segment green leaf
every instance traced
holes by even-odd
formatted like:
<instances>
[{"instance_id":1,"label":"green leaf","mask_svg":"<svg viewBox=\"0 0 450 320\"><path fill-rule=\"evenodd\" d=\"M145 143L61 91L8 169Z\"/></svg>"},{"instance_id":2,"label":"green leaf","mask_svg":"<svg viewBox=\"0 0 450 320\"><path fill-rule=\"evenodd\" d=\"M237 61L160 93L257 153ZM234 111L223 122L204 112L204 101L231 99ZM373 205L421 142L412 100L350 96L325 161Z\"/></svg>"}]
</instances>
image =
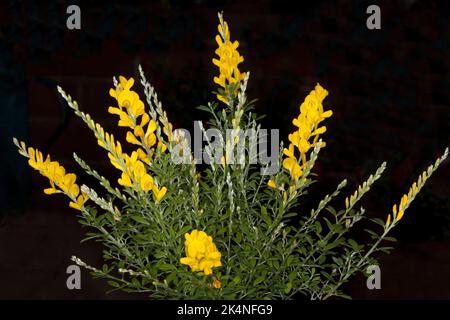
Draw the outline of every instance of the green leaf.
<instances>
[{"instance_id":1,"label":"green leaf","mask_svg":"<svg viewBox=\"0 0 450 320\"><path fill-rule=\"evenodd\" d=\"M292 288L292 283L290 282L288 282L284 290L285 294L289 294Z\"/></svg>"},{"instance_id":2,"label":"green leaf","mask_svg":"<svg viewBox=\"0 0 450 320\"><path fill-rule=\"evenodd\" d=\"M363 230L370 234L372 239L378 239L380 236L376 233L374 231L367 229L365 229Z\"/></svg>"},{"instance_id":3,"label":"green leaf","mask_svg":"<svg viewBox=\"0 0 450 320\"><path fill-rule=\"evenodd\" d=\"M348 242L351 247L354 251L358 251L359 250L359 246L356 241L355 241L352 239L348 239Z\"/></svg>"},{"instance_id":4,"label":"green leaf","mask_svg":"<svg viewBox=\"0 0 450 320\"><path fill-rule=\"evenodd\" d=\"M120 284L114 281L108 280L107 283L111 286L116 288L120 287Z\"/></svg>"},{"instance_id":5,"label":"green leaf","mask_svg":"<svg viewBox=\"0 0 450 320\"><path fill-rule=\"evenodd\" d=\"M133 278L131 282L132 282L133 285L137 288L139 288L141 285L139 281L135 278Z\"/></svg>"},{"instance_id":6,"label":"green leaf","mask_svg":"<svg viewBox=\"0 0 450 320\"><path fill-rule=\"evenodd\" d=\"M378 218L374 218L370 220L374 221L373 222L379 225L384 228L385 224L385 221L382 220Z\"/></svg>"},{"instance_id":7,"label":"green leaf","mask_svg":"<svg viewBox=\"0 0 450 320\"><path fill-rule=\"evenodd\" d=\"M144 218L144 217L136 215L131 215L131 218L137 222L142 224L149 225L151 224Z\"/></svg>"},{"instance_id":8,"label":"green leaf","mask_svg":"<svg viewBox=\"0 0 450 320\"><path fill-rule=\"evenodd\" d=\"M262 282L264 281L264 277L259 277L254 281L253 285L256 286Z\"/></svg>"},{"instance_id":9,"label":"green leaf","mask_svg":"<svg viewBox=\"0 0 450 320\"><path fill-rule=\"evenodd\" d=\"M322 227L319 221L316 221L315 223L316 231L319 235L322 231Z\"/></svg>"},{"instance_id":10,"label":"green leaf","mask_svg":"<svg viewBox=\"0 0 450 320\"><path fill-rule=\"evenodd\" d=\"M272 224L272 220L269 216L267 212L267 211L266 207L262 206L261 209L261 213L262 217L267 224L267 225L271 225Z\"/></svg>"},{"instance_id":11,"label":"green leaf","mask_svg":"<svg viewBox=\"0 0 450 320\"><path fill-rule=\"evenodd\" d=\"M202 105L195 107L199 110L205 111L210 113L211 111L211 109L209 107Z\"/></svg>"},{"instance_id":12,"label":"green leaf","mask_svg":"<svg viewBox=\"0 0 450 320\"><path fill-rule=\"evenodd\" d=\"M298 215L299 214L295 212L291 212L286 214L282 217L287 218L289 218L294 217Z\"/></svg>"},{"instance_id":13,"label":"green leaf","mask_svg":"<svg viewBox=\"0 0 450 320\"><path fill-rule=\"evenodd\" d=\"M331 206L326 206L326 207L325 209L329 212L335 216L337 215L336 210Z\"/></svg>"},{"instance_id":14,"label":"green leaf","mask_svg":"<svg viewBox=\"0 0 450 320\"><path fill-rule=\"evenodd\" d=\"M288 257L286 261L287 266L290 266L291 265L294 258L292 255Z\"/></svg>"},{"instance_id":15,"label":"green leaf","mask_svg":"<svg viewBox=\"0 0 450 320\"><path fill-rule=\"evenodd\" d=\"M165 263L160 263L159 265L158 263L158 268L163 271L168 271L177 269L173 266L173 265Z\"/></svg>"}]
</instances>

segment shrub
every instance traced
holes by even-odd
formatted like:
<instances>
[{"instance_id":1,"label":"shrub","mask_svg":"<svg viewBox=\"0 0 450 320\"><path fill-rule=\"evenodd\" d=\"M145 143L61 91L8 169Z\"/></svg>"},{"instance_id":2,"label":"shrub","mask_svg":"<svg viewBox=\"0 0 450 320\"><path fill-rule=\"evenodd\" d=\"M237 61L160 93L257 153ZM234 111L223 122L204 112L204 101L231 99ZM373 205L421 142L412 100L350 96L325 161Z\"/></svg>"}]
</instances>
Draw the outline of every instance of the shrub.
<instances>
[{"instance_id":1,"label":"shrub","mask_svg":"<svg viewBox=\"0 0 450 320\"><path fill-rule=\"evenodd\" d=\"M147 292L152 298L191 299L287 299L303 295L313 299L326 299L334 296L347 297L340 288L355 273L364 272L369 265L377 264L374 254L380 251L388 252L391 247L381 246L382 241L393 241L387 235L398 223L427 180L447 156L449 150L422 174L387 217L386 221L366 218L365 209L356 205L385 170L385 162L344 200L342 209L335 209L331 204L347 185L345 179L312 210L298 209L298 201L314 180L313 168L320 151L326 145L322 138L327 130L324 121L332 116L332 111L324 109L323 102L328 92L318 83L299 107L299 116L292 121L296 129L289 135L287 148L280 147L275 163L282 169L269 176L265 167L251 160L254 143L245 140L239 133L248 131L264 136L252 107L253 102L247 100L246 90L249 72L241 73L238 66L244 59L238 52L239 42L231 40L229 28L219 13L216 57L212 61L218 68L216 101L199 108L210 114L209 127L230 138L215 145L209 137L204 153L211 160L209 166L199 167L184 132L174 130L153 87L148 83L140 67L140 82L144 89L147 107L133 88L135 79L120 76L109 93L116 103L107 111L118 117L118 126L125 128L126 147L79 108L77 103L58 86L58 91L93 133L100 147L106 150L110 162L120 173L116 184L110 182L74 153L75 160L87 173L97 179L103 190L102 195L90 187L78 184L76 175L68 172L57 162L14 138L20 154L28 158L29 165L49 179L50 187L43 191L47 194L63 193L70 198L70 206L78 211L80 224L90 227L86 237L104 244L103 256L105 263L102 267L94 267L73 256L73 261L91 271L93 276L106 279L113 288L133 292ZM374 223L368 243L358 243L349 237L349 232L362 218ZM243 146L237 162L232 160L238 144ZM209 136L202 126L202 134Z\"/></svg>"}]
</instances>

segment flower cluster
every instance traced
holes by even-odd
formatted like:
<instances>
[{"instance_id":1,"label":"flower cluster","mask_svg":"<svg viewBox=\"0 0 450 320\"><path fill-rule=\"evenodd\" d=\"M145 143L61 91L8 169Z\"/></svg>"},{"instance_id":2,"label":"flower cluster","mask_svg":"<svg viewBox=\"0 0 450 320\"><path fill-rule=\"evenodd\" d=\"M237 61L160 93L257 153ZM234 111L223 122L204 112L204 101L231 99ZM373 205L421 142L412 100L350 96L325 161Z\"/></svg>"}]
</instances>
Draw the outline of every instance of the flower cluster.
<instances>
[{"instance_id":1,"label":"flower cluster","mask_svg":"<svg viewBox=\"0 0 450 320\"><path fill-rule=\"evenodd\" d=\"M219 13L219 18L220 22L218 26L219 35L216 35L216 40L218 47L215 51L219 58L219 59L214 58L212 61L219 69L220 73L218 77L214 77L214 82L226 90L229 85L234 85L233 90L237 90L241 81L245 78L245 73L241 73L238 68L238 65L245 60L244 59L237 50L239 43L238 41L231 42L228 24L223 19L222 15ZM217 98L226 104L230 103L229 98L218 93Z\"/></svg>"},{"instance_id":2,"label":"flower cluster","mask_svg":"<svg viewBox=\"0 0 450 320\"><path fill-rule=\"evenodd\" d=\"M408 193L403 195L397 209L397 204L394 205L392 212L393 217L393 221L396 222L400 221L404 215L405 210L407 209L418 193L422 188L428 178L426 170L419 177L417 182L414 182L410 188ZM391 215L389 214L385 225L390 225L391 221Z\"/></svg>"},{"instance_id":3,"label":"flower cluster","mask_svg":"<svg viewBox=\"0 0 450 320\"><path fill-rule=\"evenodd\" d=\"M140 146L137 150L132 152L131 156L123 152L119 142L114 143L114 136L106 134L105 137L110 140L110 151L108 155L112 164L122 172L121 176L118 181L120 185L133 188L134 190L146 192L152 191L156 201L159 202L168 190L164 187L160 188L154 183L153 177L148 173L144 163L150 165L155 145L164 153L166 147L160 140L157 144L157 138L155 132L157 128L157 123L146 113L144 104L137 93L131 89L134 83L134 78L127 79L121 75L115 89L110 89L110 95L117 101L118 107L109 107L108 112L119 116L118 126L131 128L133 131L128 131L126 137L127 142ZM98 144L102 144L100 139Z\"/></svg>"},{"instance_id":4,"label":"flower cluster","mask_svg":"<svg viewBox=\"0 0 450 320\"><path fill-rule=\"evenodd\" d=\"M157 139L155 133L157 126L156 122L150 118L149 114L145 112L145 107L143 102L135 91L131 90L131 88L134 84L134 78L127 79L120 75L119 82L115 89L110 89L110 95L118 102L118 107L109 107L108 112L119 116L118 126L132 128L132 131L128 131L126 137L127 142L143 147L147 153L146 155L140 147L138 150L140 159L150 165L150 160L147 155L151 156L154 151L153 147L157 144ZM162 151L166 151L166 146L159 140L158 146Z\"/></svg>"},{"instance_id":5,"label":"flower cluster","mask_svg":"<svg viewBox=\"0 0 450 320\"><path fill-rule=\"evenodd\" d=\"M326 126L319 126L322 121L332 115L332 111L330 110L324 112L322 103L328 92L319 84L317 84L314 90L313 89L300 106L300 113L298 117L293 120L293 123L298 129L289 135L288 138L290 142L288 148L284 148L283 152L286 157L283 161L283 167L288 170L293 180L296 181L301 177L303 168L307 162L306 156L308 151L318 143L319 136L326 131ZM324 147L326 144L322 141L320 147Z\"/></svg>"},{"instance_id":6,"label":"flower cluster","mask_svg":"<svg viewBox=\"0 0 450 320\"><path fill-rule=\"evenodd\" d=\"M42 175L49 179L50 188L44 189L44 193L49 195L57 193L63 193L71 199L69 206L80 211L89 197L85 193L80 192L80 188L76 183L76 175L72 173L66 173L66 169L56 161L51 161L50 156L48 154L45 160L41 151L30 147L27 149L24 142L19 143L15 139L15 143L19 148L19 153L24 156L29 158L28 163L32 168L38 171Z\"/></svg>"},{"instance_id":7,"label":"flower cluster","mask_svg":"<svg viewBox=\"0 0 450 320\"><path fill-rule=\"evenodd\" d=\"M111 164L122 172L121 176L118 180L118 183L123 186L131 188L136 191L142 191L146 193L152 190L155 201L159 202L163 198L167 191L167 187L158 188L154 181L153 177L149 174L143 161L148 164L145 160L142 149L132 152L131 156L123 152L120 142L116 141L113 135L105 132L101 126L97 123L95 126L95 134L98 140L99 145L107 150Z\"/></svg>"},{"instance_id":8,"label":"flower cluster","mask_svg":"<svg viewBox=\"0 0 450 320\"><path fill-rule=\"evenodd\" d=\"M193 272L203 271L206 276L212 274L212 267L221 267L221 254L216 247L211 236L207 235L204 231L194 230L190 233L185 233L185 247L186 257L181 258L180 262L183 264L188 265ZM215 287L217 287L219 283L215 283Z\"/></svg>"}]
</instances>

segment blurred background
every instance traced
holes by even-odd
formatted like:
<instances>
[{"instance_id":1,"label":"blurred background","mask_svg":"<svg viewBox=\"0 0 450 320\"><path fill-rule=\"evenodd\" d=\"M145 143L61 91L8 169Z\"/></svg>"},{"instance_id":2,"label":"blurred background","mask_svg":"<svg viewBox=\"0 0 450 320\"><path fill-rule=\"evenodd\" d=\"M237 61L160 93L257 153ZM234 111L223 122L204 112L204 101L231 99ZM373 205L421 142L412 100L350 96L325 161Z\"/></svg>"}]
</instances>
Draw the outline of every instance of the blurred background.
<instances>
[{"instance_id":1,"label":"blurred background","mask_svg":"<svg viewBox=\"0 0 450 320\"><path fill-rule=\"evenodd\" d=\"M12 143L13 135L50 154L69 170L78 173L82 182L90 182L71 157L74 151L102 174L115 180L117 175L81 120L74 116L58 96L55 85L60 85L79 102L82 110L89 113L109 131L124 139L106 108L114 102L108 93L114 75L138 77L137 66L141 64L150 82L154 85L174 127L190 127L193 120L206 120L206 115L194 108L213 99L215 85L212 80L218 71L211 61L216 47L217 12L222 10L230 26L231 38L240 41L239 52L246 58L239 70L251 72L248 90L250 98L257 98L256 111L267 116L263 121L263 128L280 128L280 136L286 141L301 102L317 82L331 92L323 104L335 113L326 123L328 130L324 137L327 143L315 168L319 180L304 199L305 207L315 204L344 178L349 180L348 194L384 161L389 162L385 174L361 203L372 217L384 218L422 170L449 146L450 130L450 42L450 2L417 0L377 1L342 0L336 1L305 1L295 6L279 0L245 1L166 0L154 1L20 1L2 0L0 9L0 299L145 299L145 295L133 295L117 292L105 294L109 288L103 280L95 280L84 270L82 276L82 290L66 289L66 271L71 255L76 255L93 265L102 265L101 246L93 242L79 243L87 230L79 225L65 198L42 194L48 182L29 168ZM392 255L380 255L382 290L367 290L365 277L357 276L345 288L356 299L450 299L450 167L447 161L419 195L394 233L399 240ZM81 7L81 30L66 29L66 7L75 3ZM368 30L366 9L372 3L381 7L381 30Z\"/></svg>"}]
</instances>

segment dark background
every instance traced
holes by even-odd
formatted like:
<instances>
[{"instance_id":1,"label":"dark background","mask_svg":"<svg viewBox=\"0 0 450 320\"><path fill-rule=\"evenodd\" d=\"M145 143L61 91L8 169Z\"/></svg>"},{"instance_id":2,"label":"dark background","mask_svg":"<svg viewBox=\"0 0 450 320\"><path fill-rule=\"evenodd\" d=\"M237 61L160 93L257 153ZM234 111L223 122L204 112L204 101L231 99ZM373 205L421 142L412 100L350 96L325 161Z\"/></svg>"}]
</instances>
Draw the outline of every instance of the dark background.
<instances>
[{"instance_id":1,"label":"dark background","mask_svg":"<svg viewBox=\"0 0 450 320\"><path fill-rule=\"evenodd\" d=\"M371 216L385 217L422 170L448 147L450 129L449 72L450 5L448 1L379 1L382 15L382 30L366 29L366 9L373 1L307 1L296 6L278 1L156 1L150 2L88 1L2 1L0 8L0 299L125 299L146 297L121 293L106 294L108 287L103 280L94 280L83 270L82 290L68 291L65 285L70 256L75 254L92 265L101 265L101 245L91 242L79 244L86 230L80 227L65 197L43 195L47 180L27 168L26 161L18 155L11 141L13 135L49 153L70 171L78 173L83 181L91 181L81 173L71 155L75 151L100 173L117 179L106 157L102 156L88 128L70 112L58 96L56 85L60 85L78 101L82 109L89 113L109 131L124 139L107 107L114 102L108 93L114 74L138 78L137 67L141 63L148 78L155 87L175 127L190 127L193 120L207 118L194 107L212 100L215 86L212 80L218 71L211 61L216 45L217 11L223 10L230 27L232 39L240 40L239 52L246 58L240 71L251 71L248 91L251 98L257 98L256 112L267 115L263 122L265 128L280 128L281 137L286 141L299 105L317 81L331 92L324 105L335 113L326 123L328 130L324 137L328 145L322 152L315 169L320 178L303 202L312 206L346 177L350 183L349 193L384 161L388 161L388 170L362 202ZM393 254L381 256L382 290L367 290L364 277L355 277L346 289L356 299L450 299L449 179L450 167L447 162L428 183L393 234L400 240ZM66 25L66 7L71 4L80 4L82 19L81 30L67 30Z\"/></svg>"}]
</instances>

